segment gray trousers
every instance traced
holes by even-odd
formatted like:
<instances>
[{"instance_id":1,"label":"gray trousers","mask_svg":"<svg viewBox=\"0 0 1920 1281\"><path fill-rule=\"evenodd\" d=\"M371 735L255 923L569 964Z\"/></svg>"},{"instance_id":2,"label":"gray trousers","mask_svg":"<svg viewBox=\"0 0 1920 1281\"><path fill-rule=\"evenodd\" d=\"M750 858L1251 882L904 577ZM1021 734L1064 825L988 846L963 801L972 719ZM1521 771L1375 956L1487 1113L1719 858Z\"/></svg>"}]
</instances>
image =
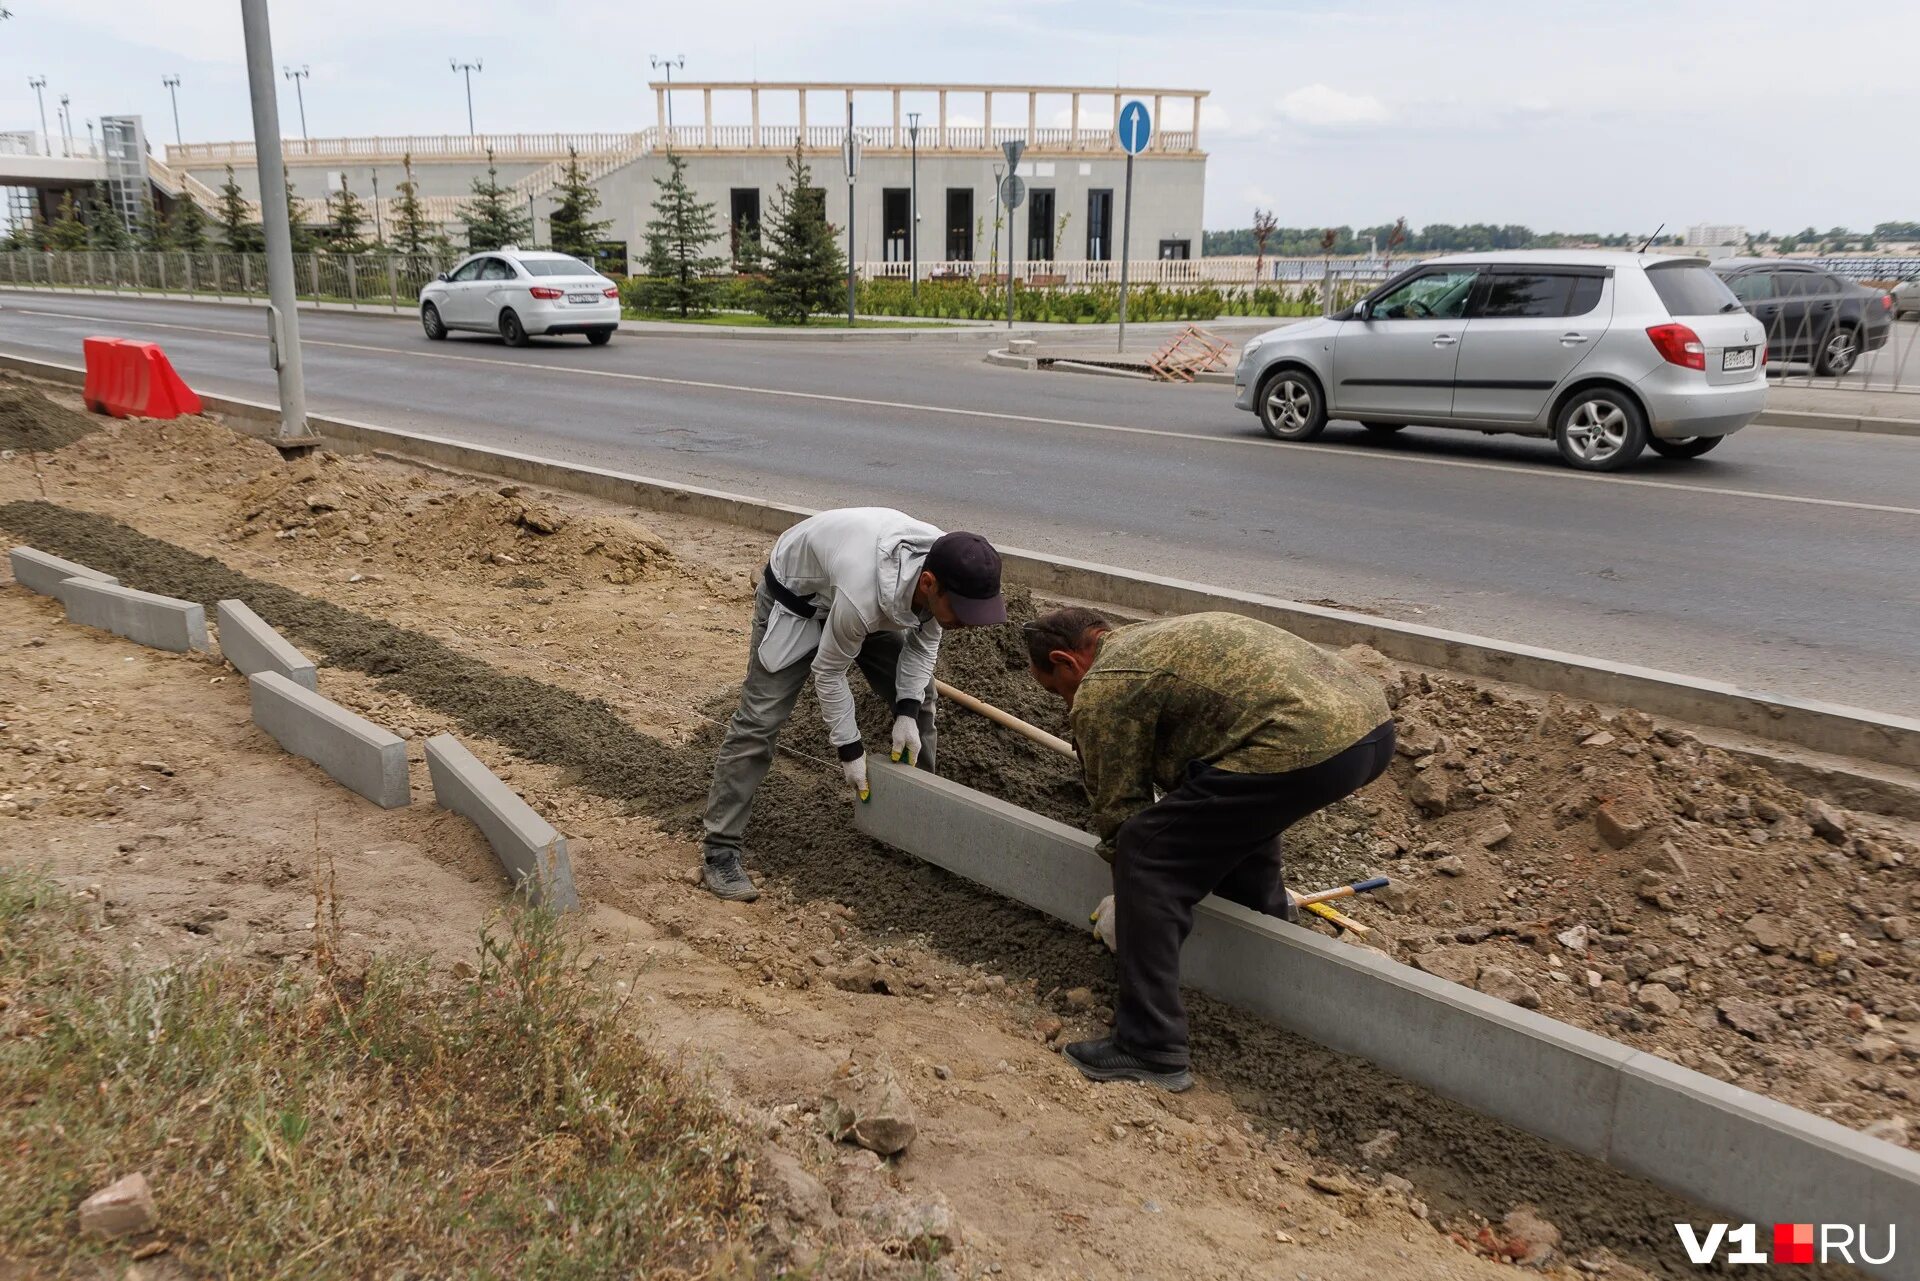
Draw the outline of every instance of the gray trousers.
<instances>
[{"instance_id":1,"label":"gray trousers","mask_svg":"<svg viewBox=\"0 0 1920 1281\"><path fill-rule=\"evenodd\" d=\"M740 702L718 752L704 820L706 857L710 860L740 853L755 791L773 763L779 731L790 716L812 668L809 659L800 658L778 672L767 671L758 657L773 602L763 581L756 590L747 675L741 689ZM890 708L897 700L896 679L903 639L892 632L869 634L855 662L876 695ZM918 724L923 741L918 767L932 771L936 761L935 689L931 681L924 693Z\"/></svg>"}]
</instances>

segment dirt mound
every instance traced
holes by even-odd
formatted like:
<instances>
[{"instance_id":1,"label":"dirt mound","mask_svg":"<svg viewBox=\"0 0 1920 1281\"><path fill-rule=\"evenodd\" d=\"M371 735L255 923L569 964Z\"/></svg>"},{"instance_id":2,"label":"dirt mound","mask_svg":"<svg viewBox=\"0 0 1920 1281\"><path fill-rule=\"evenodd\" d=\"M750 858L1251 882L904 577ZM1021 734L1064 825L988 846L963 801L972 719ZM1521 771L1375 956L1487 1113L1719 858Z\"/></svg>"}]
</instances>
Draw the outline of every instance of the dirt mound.
<instances>
[{"instance_id":1,"label":"dirt mound","mask_svg":"<svg viewBox=\"0 0 1920 1281\"><path fill-rule=\"evenodd\" d=\"M0 375L0 449L45 452L60 449L98 430L106 420L53 403L37 387L16 378Z\"/></svg>"},{"instance_id":2,"label":"dirt mound","mask_svg":"<svg viewBox=\"0 0 1920 1281\"><path fill-rule=\"evenodd\" d=\"M491 492L433 488L424 475L414 474L402 485L381 477L379 464L320 451L301 460L269 467L237 490L233 539L268 535L336 553L366 547L365 555L402 564L455 568L480 562L497 565L535 564L556 574L628 584L651 578L671 565L673 558L665 543L642 525L599 517L578 517L526 498L520 486L507 485Z\"/></svg>"}]
</instances>

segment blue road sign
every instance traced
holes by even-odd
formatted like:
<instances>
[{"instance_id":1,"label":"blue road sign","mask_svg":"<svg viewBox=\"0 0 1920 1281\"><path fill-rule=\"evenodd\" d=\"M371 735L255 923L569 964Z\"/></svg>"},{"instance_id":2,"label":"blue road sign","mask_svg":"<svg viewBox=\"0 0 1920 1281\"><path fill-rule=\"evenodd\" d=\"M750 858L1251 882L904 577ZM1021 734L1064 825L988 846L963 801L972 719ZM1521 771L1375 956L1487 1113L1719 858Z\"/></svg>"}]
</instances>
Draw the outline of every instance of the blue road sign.
<instances>
[{"instance_id":1,"label":"blue road sign","mask_svg":"<svg viewBox=\"0 0 1920 1281\"><path fill-rule=\"evenodd\" d=\"M1130 101L1123 106L1117 122L1116 130L1122 148L1129 155L1139 154L1147 148L1152 136L1152 125L1149 111L1142 101Z\"/></svg>"}]
</instances>

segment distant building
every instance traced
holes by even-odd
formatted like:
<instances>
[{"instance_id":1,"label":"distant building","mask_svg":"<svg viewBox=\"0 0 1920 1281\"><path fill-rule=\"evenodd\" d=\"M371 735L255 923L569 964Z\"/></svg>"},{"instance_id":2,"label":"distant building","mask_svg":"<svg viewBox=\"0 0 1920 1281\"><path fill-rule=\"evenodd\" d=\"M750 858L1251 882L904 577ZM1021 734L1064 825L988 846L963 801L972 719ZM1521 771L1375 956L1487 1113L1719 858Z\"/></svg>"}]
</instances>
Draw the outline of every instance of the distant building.
<instances>
[{"instance_id":1,"label":"distant building","mask_svg":"<svg viewBox=\"0 0 1920 1281\"><path fill-rule=\"evenodd\" d=\"M1686 232L1685 245L1690 248L1700 249L1726 246L1745 247L1749 235L1745 226L1722 224L1695 224Z\"/></svg>"}]
</instances>

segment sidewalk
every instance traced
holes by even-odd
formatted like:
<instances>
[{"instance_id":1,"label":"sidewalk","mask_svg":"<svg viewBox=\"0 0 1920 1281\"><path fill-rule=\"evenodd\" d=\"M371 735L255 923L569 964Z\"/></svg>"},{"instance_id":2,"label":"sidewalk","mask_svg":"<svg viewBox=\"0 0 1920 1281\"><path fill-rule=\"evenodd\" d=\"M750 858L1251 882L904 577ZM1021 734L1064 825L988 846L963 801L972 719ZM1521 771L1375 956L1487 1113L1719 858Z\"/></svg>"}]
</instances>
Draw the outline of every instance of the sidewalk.
<instances>
[{"instance_id":1,"label":"sidewalk","mask_svg":"<svg viewBox=\"0 0 1920 1281\"><path fill-rule=\"evenodd\" d=\"M1768 407L1757 424L1920 437L1920 391L1859 391L1840 388L1773 387L1769 388Z\"/></svg>"}]
</instances>

